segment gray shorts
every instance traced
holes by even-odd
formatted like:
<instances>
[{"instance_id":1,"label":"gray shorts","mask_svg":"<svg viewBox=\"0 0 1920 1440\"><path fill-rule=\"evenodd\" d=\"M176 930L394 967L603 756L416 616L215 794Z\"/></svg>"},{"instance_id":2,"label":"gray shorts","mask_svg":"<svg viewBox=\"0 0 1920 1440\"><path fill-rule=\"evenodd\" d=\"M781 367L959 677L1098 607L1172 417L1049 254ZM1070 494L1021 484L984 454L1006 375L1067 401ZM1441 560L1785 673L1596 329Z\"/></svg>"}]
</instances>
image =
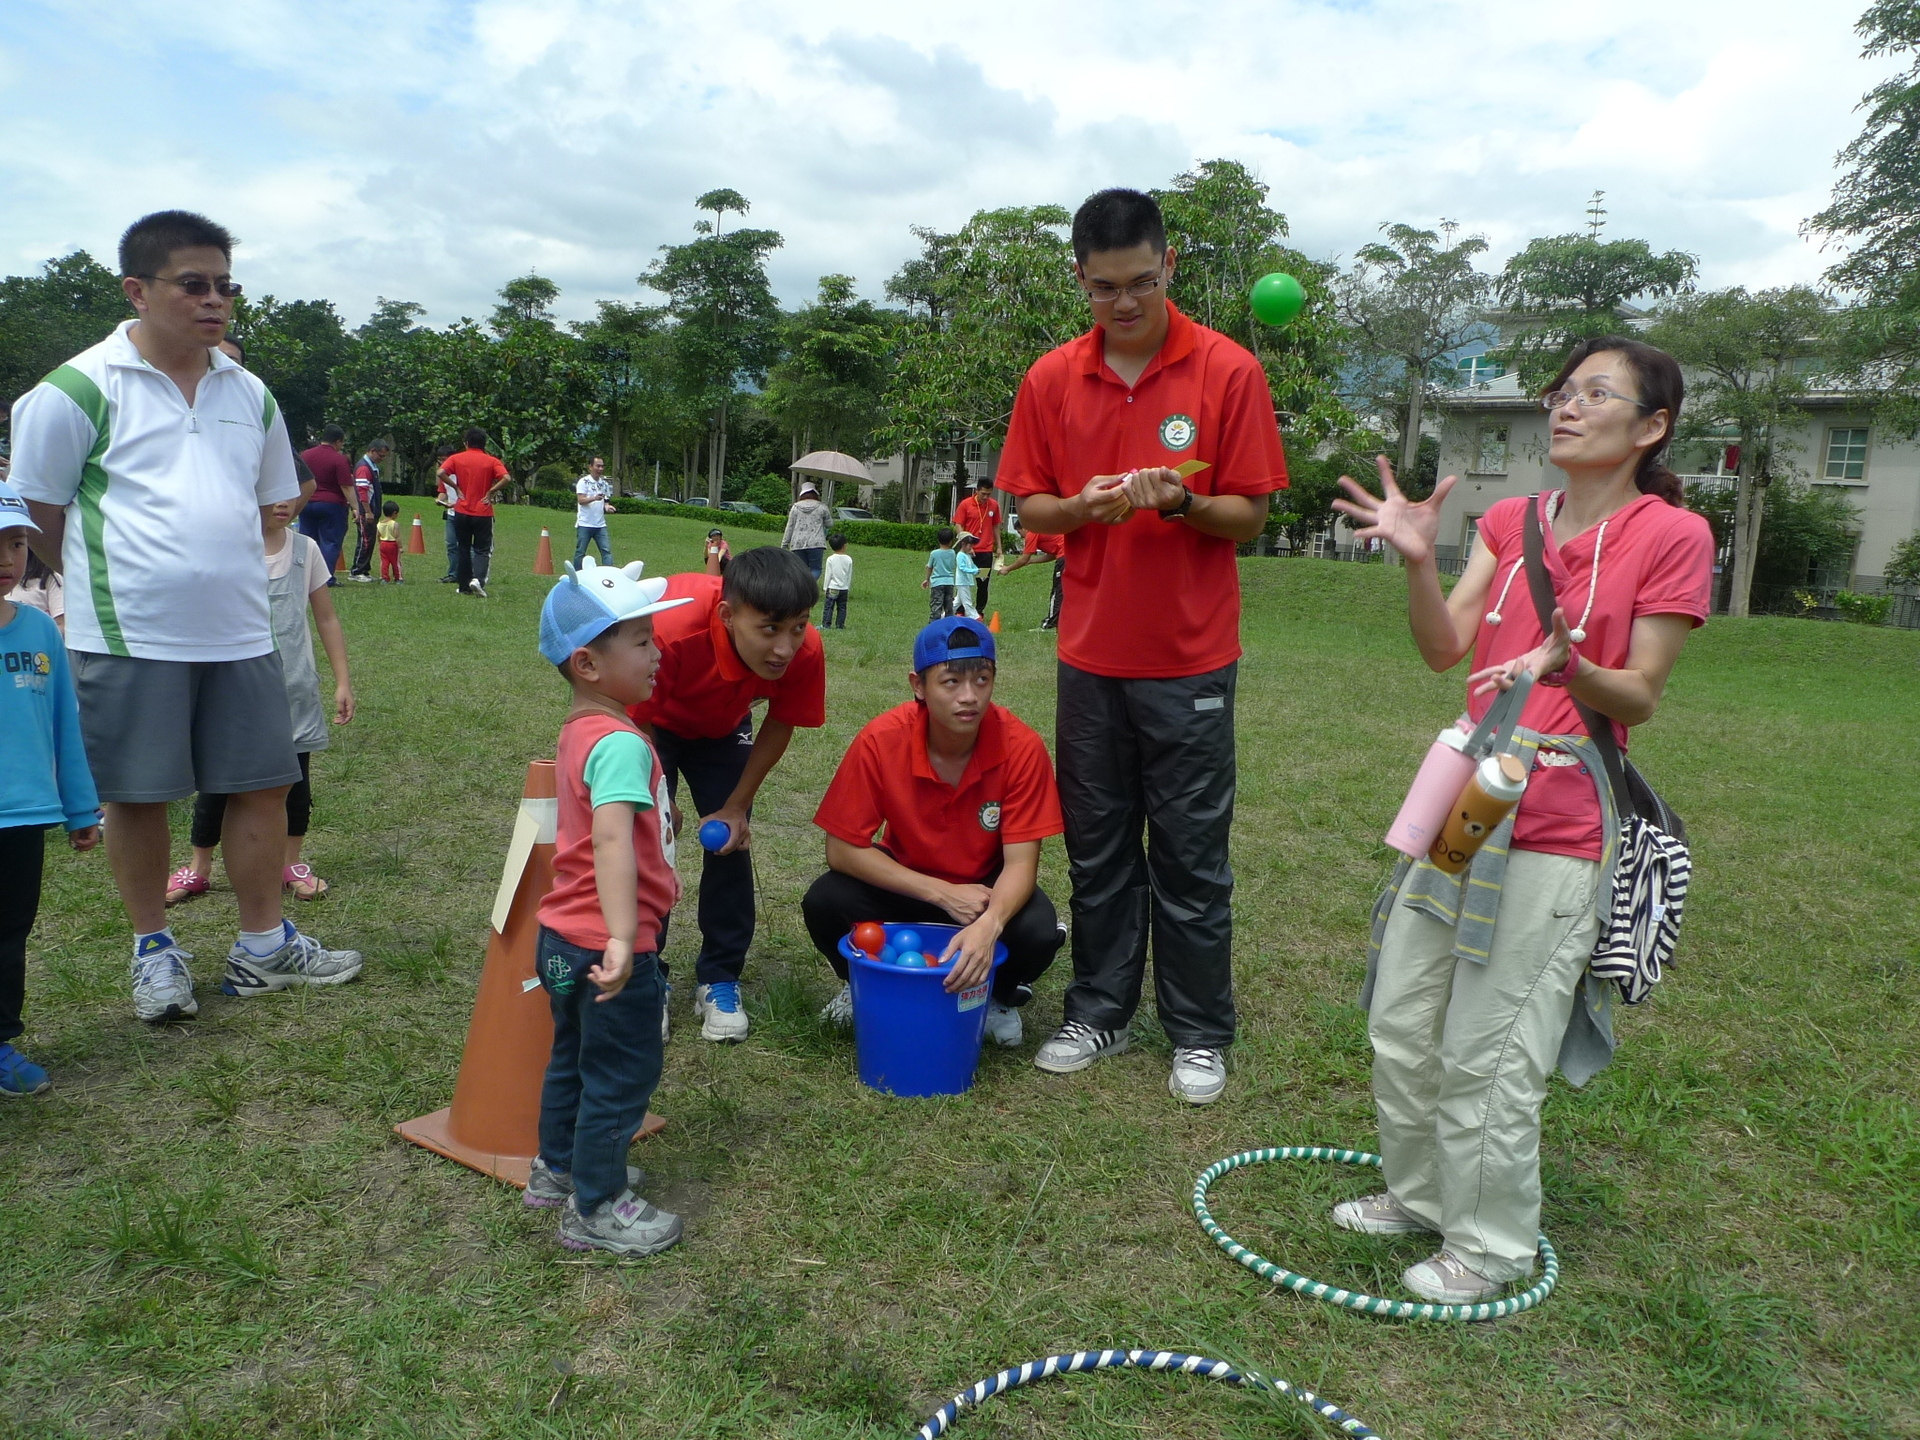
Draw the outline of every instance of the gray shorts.
<instances>
[{"instance_id":1,"label":"gray shorts","mask_svg":"<svg viewBox=\"0 0 1920 1440\"><path fill-rule=\"evenodd\" d=\"M294 785L301 777L292 742L292 727L280 654L275 652L245 660L197 663L146 659L77 651L69 652L78 699L84 745L101 801L137 804L173 801L195 793L234 794Z\"/></svg>"}]
</instances>

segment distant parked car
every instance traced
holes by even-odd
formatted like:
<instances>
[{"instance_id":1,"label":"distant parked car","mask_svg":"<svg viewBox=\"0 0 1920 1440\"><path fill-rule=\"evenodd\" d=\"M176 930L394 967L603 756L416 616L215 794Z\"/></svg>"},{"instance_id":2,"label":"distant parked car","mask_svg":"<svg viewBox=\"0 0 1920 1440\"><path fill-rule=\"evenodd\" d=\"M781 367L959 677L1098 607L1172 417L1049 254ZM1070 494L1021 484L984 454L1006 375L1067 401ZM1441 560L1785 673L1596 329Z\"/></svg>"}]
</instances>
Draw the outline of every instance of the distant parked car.
<instances>
[{"instance_id":1,"label":"distant parked car","mask_svg":"<svg viewBox=\"0 0 1920 1440\"><path fill-rule=\"evenodd\" d=\"M871 511L856 507L838 507L835 513L838 519L845 521L866 521L876 519Z\"/></svg>"},{"instance_id":2,"label":"distant parked car","mask_svg":"<svg viewBox=\"0 0 1920 1440\"><path fill-rule=\"evenodd\" d=\"M703 508L709 508L709 499L705 496L695 496L680 502L685 505Z\"/></svg>"},{"instance_id":3,"label":"distant parked car","mask_svg":"<svg viewBox=\"0 0 1920 1440\"><path fill-rule=\"evenodd\" d=\"M741 501L722 501L720 509L737 513L756 514L763 514L767 513L763 508L749 502Z\"/></svg>"}]
</instances>

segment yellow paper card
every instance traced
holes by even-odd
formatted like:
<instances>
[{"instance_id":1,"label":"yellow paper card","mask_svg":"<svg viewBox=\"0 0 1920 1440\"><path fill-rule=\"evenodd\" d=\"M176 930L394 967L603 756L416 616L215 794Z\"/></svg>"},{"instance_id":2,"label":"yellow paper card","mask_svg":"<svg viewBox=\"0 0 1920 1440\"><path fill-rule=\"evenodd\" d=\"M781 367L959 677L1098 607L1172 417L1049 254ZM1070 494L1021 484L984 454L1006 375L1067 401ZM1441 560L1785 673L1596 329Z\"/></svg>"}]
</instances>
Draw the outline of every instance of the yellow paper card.
<instances>
[{"instance_id":1,"label":"yellow paper card","mask_svg":"<svg viewBox=\"0 0 1920 1440\"><path fill-rule=\"evenodd\" d=\"M1196 459L1190 459L1175 467L1175 472L1184 480L1210 467L1210 463Z\"/></svg>"}]
</instances>

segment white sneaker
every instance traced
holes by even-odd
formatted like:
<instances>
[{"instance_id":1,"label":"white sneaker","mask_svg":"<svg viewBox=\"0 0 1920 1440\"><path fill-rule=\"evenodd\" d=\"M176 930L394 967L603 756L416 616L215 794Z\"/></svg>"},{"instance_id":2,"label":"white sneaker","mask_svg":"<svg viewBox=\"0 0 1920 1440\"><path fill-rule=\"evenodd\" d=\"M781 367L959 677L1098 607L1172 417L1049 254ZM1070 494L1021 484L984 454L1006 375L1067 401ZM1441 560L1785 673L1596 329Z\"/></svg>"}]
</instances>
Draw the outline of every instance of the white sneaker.
<instances>
[{"instance_id":1,"label":"white sneaker","mask_svg":"<svg viewBox=\"0 0 1920 1440\"><path fill-rule=\"evenodd\" d=\"M822 1023L834 1025L842 1029L850 1028L854 1021L853 1007L850 984L843 984L840 990L819 1013L819 1018Z\"/></svg>"},{"instance_id":2,"label":"white sneaker","mask_svg":"<svg viewBox=\"0 0 1920 1440\"><path fill-rule=\"evenodd\" d=\"M372 583L373 579L372 575L355 575L351 578L357 583Z\"/></svg>"},{"instance_id":3,"label":"white sneaker","mask_svg":"<svg viewBox=\"0 0 1920 1440\"><path fill-rule=\"evenodd\" d=\"M1224 1056L1219 1050L1208 1047L1176 1047L1169 1082L1169 1090L1175 1096L1197 1106L1212 1103L1223 1093L1226 1083Z\"/></svg>"},{"instance_id":4,"label":"white sneaker","mask_svg":"<svg viewBox=\"0 0 1920 1440\"><path fill-rule=\"evenodd\" d=\"M1066 1021L1057 1033L1039 1048L1034 1059L1035 1066L1046 1072L1060 1074L1073 1073L1086 1068L1102 1057L1124 1053L1130 1044L1130 1033L1125 1029L1114 1031L1097 1030L1079 1021Z\"/></svg>"},{"instance_id":5,"label":"white sneaker","mask_svg":"<svg viewBox=\"0 0 1920 1440\"><path fill-rule=\"evenodd\" d=\"M468 589L470 593L481 598L487 598L487 592L478 578L469 580Z\"/></svg>"},{"instance_id":6,"label":"white sneaker","mask_svg":"<svg viewBox=\"0 0 1920 1440\"><path fill-rule=\"evenodd\" d=\"M1438 1304L1475 1304L1498 1297L1507 1287L1502 1283L1491 1280L1473 1270L1451 1252L1444 1251L1409 1268L1402 1276L1403 1285L1423 1299Z\"/></svg>"},{"instance_id":7,"label":"white sneaker","mask_svg":"<svg viewBox=\"0 0 1920 1440\"><path fill-rule=\"evenodd\" d=\"M317 940L294 930L277 951L265 957L254 956L237 942L231 947L221 988L223 994L238 996L265 994L300 986L332 986L346 983L359 974L364 964L362 953L350 950L330 951Z\"/></svg>"},{"instance_id":8,"label":"white sneaker","mask_svg":"<svg viewBox=\"0 0 1920 1440\"><path fill-rule=\"evenodd\" d=\"M1338 1203L1332 1210L1332 1218L1337 1227L1364 1234L1391 1235L1414 1233L1433 1233L1432 1228L1419 1220L1388 1193L1384 1193Z\"/></svg>"},{"instance_id":9,"label":"white sneaker","mask_svg":"<svg viewBox=\"0 0 1920 1440\"><path fill-rule=\"evenodd\" d=\"M199 1010L187 964L194 956L176 944L132 961L132 985L135 1014L140 1021L154 1023L194 1017Z\"/></svg>"},{"instance_id":10,"label":"white sneaker","mask_svg":"<svg viewBox=\"0 0 1920 1440\"><path fill-rule=\"evenodd\" d=\"M697 985L693 1013L702 1019L702 1038L712 1041L737 1042L746 1038L750 1028L749 1019L741 1003L738 981Z\"/></svg>"},{"instance_id":11,"label":"white sneaker","mask_svg":"<svg viewBox=\"0 0 1920 1440\"><path fill-rule=\"evenodd\" d=\"M1024 1035L1022 1018L1017 1008L990 999L985 1026L985 1036L1004 1048L1017 1048L1023 1043Z\"/></svg>"},{"instance_id":12,"label":"white sneaker","mask_svg":"<svg viewBox=\"0 0 1920 1440\"><path fill-rule=\"evenodd\" d=\"M678 1242L683 1232L680 1217L660 1210L630 1190L615 1199L604 1203L588 1216L580 1215L576 1195L567 1196L559 1226L559 1244L575 1251L599 1249L622 1255L650 1255L666 1250Z\"/></svg>"}]
</instances>

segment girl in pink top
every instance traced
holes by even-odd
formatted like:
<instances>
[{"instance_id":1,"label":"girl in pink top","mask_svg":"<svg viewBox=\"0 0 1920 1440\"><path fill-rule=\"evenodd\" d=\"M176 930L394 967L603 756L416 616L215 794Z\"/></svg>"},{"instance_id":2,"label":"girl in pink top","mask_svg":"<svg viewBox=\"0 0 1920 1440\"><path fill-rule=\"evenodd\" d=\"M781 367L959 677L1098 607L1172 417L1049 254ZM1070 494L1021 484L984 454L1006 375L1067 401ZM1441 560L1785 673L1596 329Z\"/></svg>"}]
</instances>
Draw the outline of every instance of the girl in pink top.
<instances>
[{"instance_id":1,"label":"girl in pink top","mask_svg":"<svg viewBox=\"0 0 1920 1440\"><path fill-rule=\"evenodd\" d=\"M1538 1243L1540 1108L1574 1014L1608 894L1599 775L1572 746L1586 732L1570 696L1610 719L1623 751L1629 728L1651 720L1687 635L1708 616L1715 542L1704 518L1683 508L1681 483L1662 463L1682 406L1683 378L1671 356L1635 340L1609 336L1580 343L1542 398L1550 417L1550 462L1566 475L1563 488L1494 504L1458 585L1443 594L1434 555L1441 505L1457 479L1447 476L1424 503L1408 502L1381 459L1382 499L1342 476L1347 499L1335 502L1362 538L1392 545L1406 561L1411 629L1424 661L1438 673L1472 654L1467 711L1477 719L1523 669L1537 677L1520 723L1544 739L1515 818L1499 885L1462 885L1455 910L1434 901L1446 878L1425 861L1403 867L1391 897L1383 897L1368 1011L1386 1193L1336 1206L1335 1223L1366 1233L1436 1232L1441 1250L1403 1275L1407 1287L1432 1303L1477 1304L1531 1273ZM1558 602L1547 628L1539 623L1521 552L1527 506L1537 507L1545 539L1545 566ZM1487 952L1456 948L1466 915L1493 923Z\"/></svg>"}]
</instances>

